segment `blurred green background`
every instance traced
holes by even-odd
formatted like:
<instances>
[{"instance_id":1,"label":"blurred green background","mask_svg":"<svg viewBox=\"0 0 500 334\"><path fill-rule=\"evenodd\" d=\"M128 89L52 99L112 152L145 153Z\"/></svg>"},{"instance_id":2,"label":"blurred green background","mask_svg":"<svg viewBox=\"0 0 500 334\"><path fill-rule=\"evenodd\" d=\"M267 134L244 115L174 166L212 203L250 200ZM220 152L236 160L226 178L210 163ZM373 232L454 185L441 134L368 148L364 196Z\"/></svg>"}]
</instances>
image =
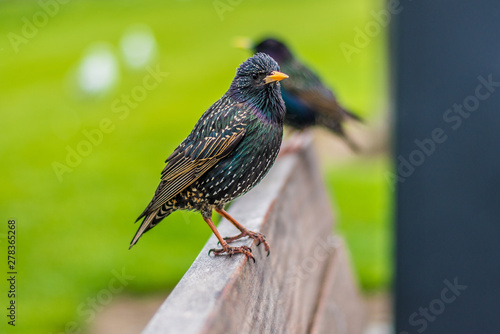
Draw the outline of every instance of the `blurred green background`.
<instances>
[{"instance_id":1,"label":"blurred green background","mask_svg":"<svg viewBox=\"0 0 500 334\"><path fill-rule=\"evenodd\" d=\"M34 1L0 1L0 101L2 138L0 145L1 202L0 254L6 254L7 219L17 220L17 320L15 333L68 333L85 331L94 320L95 312L90 299L110 283L117 272L128 274L116 294L142 295L170 291L189 267L211 233L199 215L179 212L172 215L129 252L128 245L137 227L133 222L149 201L157 185L164 160L188 133L201 114L226 91L238 65L250 55L231 46L236 36L256 38L271 35L283 38L301 58L314 68L335 91L340 100L367 120L364 132L387 118L387 65L386 34L384 26L348 57L343 53L341 45L355 46L357 30L374 21L373 11L380 11L385 4L382 0L253 1L68 1L64 4L47 0L39 3ZM385 290L391 284L391 234L390 217L391 193L384 176L389 167L386 150L360 155L326 156L321 149L324 175L338 218L338 230L346 237L360 282L366 291ZM158 78L156 87L146 90L155 80L146 79L151 70L169 73ZM68 151L81 149L87 156L67 161ZM7 306L5 279L2 279L2 310ZM98 136L95 131L103 121L108 132ZM94 134L94 144L85 146L86 134ZM3 314L0 331L10 330ZM7 271L5 259L1 266Z\"/></svg>"}]
</instances>

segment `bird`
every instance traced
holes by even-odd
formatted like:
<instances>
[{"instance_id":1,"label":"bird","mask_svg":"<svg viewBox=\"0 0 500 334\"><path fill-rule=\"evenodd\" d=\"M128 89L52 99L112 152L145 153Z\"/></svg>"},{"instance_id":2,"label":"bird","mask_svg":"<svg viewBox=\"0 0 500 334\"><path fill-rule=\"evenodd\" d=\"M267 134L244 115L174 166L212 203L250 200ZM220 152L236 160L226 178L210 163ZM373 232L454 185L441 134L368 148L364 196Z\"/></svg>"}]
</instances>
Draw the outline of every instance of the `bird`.
<instances>
[{"instance_id":1,"label":"bird","mask_svg":"<svg viewBox=\"0 0 500 334\"><path fill-rule=\"evenodd\" d=\"M239 66L227 92L206 111L197 122L191 132L178 146L166 160L166 164L161 173L161 180L151 201L135 222L143 220L131 242L129 249L133 247L142 235L154 227L174 211L183 210L199 212L219 241L221 249L211 249L208 254L223 255L244 254L247 258L255 261L250 248L246 246L232 247L227 244L244 237L248 237L265 246L268 256L270 252L270 247L263 234L248 230L224 210L225 204L246 193L262 180L274 163L278 155L283 135L283 125L285 114L285 106L281 94L279 81L289 77L282 73L278 64L268 54L258 53L245 61ZM212 220L213 210L231 222L241 232L234 237L224 238L219 233Z\"/></svg>"},{"instance_id":2,"label":"bird","mask_svg":"<svg viewBox=\"0 0 500 334\"><path fill-rule=\"evenodd\" d=\"M281 86L282 96L285 102L286 108L286 113L285 124L294 129L303 130L312 126L319 125L327 128L342 138L353 151L358 152L360 147L351 139L347 135L343 127L343 122L349 119L362 122L362 118L345 108L339 103L331 89L327 87L316 73L297 59L290 50L283 42L273 38L267 38L256 44L247 39L241 39L237 42L241 47L268 54L277 61L282 71L290 75L290 79L283 82Z\"/></svg>"}]
</instances>

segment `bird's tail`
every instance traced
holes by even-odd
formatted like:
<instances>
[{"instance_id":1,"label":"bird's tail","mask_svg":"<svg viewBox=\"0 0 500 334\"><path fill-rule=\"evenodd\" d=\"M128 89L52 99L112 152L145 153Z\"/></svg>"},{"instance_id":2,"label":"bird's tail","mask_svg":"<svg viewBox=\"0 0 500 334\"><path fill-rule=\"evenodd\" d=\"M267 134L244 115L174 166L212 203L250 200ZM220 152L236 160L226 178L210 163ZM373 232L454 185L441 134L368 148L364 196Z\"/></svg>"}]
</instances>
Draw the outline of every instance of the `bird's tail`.
<instances>
[{"instance_id":1,"label":"bird's tail","mask_svg":"<svg viewBox=\"0 0 500 334\"><path fill-rule=\"evenodd\" d=\"M347 116L347 118L357 121L361 123L364 123L364 120L359 115L355 114L352 112L343 108L341 108L345 116Z\"/></svg>"},{"instance_id":2,"label":"bird's tail","mask_svg":"<svg viewBox=\"0 0 500 334\"><path fill-rule=\"evenodd\" d=\"M344 133L343 132L340 136L353 152L358 153L362 152L361 151L360 147L349 137Z\"/></svg>"},{"instance_id":3,"label":"bird's tail","mask_svg":"<svg viewBox=\"0 0 500 334\"><path fill-rule=\"evenodd\" d=\"M353 152L360 153L361 149L345 132L342 122L334 119L329 119L324 122L326 126L340 136ZM349 119L354 120L361 123L364 123L364 121L361 117L337 104L339 111L344 115L343 119Z\"/></svg>"},{"instance_id":4,"label":"bird's tail","mask_svg":"<svg viewBox=\"0 0 500 334\"><path fill-rule=\"evenodd\" d=\"M325 120L321 123L340 137L341 137L343 141L347 144L352 151L356 153L360 153L361 151L360 147L347 135L343 127L342 123L336 120L328 119L329 120ZM358 117L356 115L352 114L354 117Z\"/></svg>"},{"instance_id":5,"label":"bird's tail","mask_svg":"<svg viewBox=\"0 0 500 334\"><path fill-rule=\"evenodd\" d=\"M161 208L157 210L148 214L143 213L137 220L136 222L143 217L145 217L131 242L129 249L131 249L135 245L142 235L154 227L162 220L171 213L174 211L172 210L167 210L165 211Z\"/></svg>"}]
</instances>

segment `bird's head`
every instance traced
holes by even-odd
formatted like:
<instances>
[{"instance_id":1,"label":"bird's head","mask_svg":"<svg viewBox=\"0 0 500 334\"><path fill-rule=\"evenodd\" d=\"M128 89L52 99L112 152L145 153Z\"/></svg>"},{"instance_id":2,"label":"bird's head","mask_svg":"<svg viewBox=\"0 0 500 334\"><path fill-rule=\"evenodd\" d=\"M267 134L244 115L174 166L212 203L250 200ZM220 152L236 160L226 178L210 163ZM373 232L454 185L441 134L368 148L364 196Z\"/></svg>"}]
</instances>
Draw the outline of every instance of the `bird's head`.
<instances>
[{"instance_id":1,"label":"bird's head","mask_svg":"<svg viewBox=\"0 0 500 334\"><path fill-rule=\"evenodd\" d=\"M262 53L258 53L241 64L231 85L231 90L238 92L241 97L251 98L255 96L261 96L274 90L279 89L279 81L287 78L289 76L279 71L279 65L269 55Z\"/></svg>"},{"instance_id":2,"label":"bird's head","mask_svg":"<svg viewBox=\"0 0 500 334\"><path fill-rule=\"evenodd\" d=\"M231 95L241 102L247 102L263 112L268 113L274 110L278 109L284 113L284 104L281 95L279 81L287 78L289 76L279 71L279 66L275 60L268 55L263 53L258 53L242 63L238 69L229 91Z\"/></svg>"},{"instance_id":3,"label":"bird's head","mask_svg":"<svg viewBox=\"0 0 500 334\"><path fill-rule=\"evenodd\" d=\"M280 64L284 61L291 59L293 57L291 52L285 44L275 39L269 38L262 41L258 44L254 46L255 52L262 52L268 54Z\"/></svg>"}]
</instances>

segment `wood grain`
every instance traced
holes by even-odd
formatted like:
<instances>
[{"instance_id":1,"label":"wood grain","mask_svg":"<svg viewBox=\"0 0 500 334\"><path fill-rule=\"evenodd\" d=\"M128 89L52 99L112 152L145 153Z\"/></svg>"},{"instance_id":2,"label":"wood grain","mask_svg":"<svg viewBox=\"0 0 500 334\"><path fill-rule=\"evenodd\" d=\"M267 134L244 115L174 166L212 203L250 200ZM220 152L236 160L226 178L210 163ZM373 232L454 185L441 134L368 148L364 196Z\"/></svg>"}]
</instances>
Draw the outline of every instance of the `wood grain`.
<instances>
[{"instance_id":1,"label":"wood grain","mask_svg":"<svg viewBox=\"0 0 500 334\"><path fill-rule=\"evenodd\" d=\"M280 158L264 180L249 193L235 201L228 212L243 225L253 231L264 233L271 246L271 254L268 258L263 248L252 245L252 240L237 241L231 245L251 245L257 263L250 262L243 256L207 256L209 249L217 247L217 239L212 236L185 275L143 331L144 334L172 333L307 333L314 329L318 333L332 333L322 329L328 326L328 298L333 298L338 303L339 293L336 286L349 286L342 298L359 298L354 282L341 258L337 240L330 237L333 226L333 216L313 150L309 148ZM239 232L226 220L222 220L218 228L223 237L235 235ZM362 313L353 315L352 319L362 318ZM346 304L351 315L351 304Z\"/></svg>"}]
</instances>

